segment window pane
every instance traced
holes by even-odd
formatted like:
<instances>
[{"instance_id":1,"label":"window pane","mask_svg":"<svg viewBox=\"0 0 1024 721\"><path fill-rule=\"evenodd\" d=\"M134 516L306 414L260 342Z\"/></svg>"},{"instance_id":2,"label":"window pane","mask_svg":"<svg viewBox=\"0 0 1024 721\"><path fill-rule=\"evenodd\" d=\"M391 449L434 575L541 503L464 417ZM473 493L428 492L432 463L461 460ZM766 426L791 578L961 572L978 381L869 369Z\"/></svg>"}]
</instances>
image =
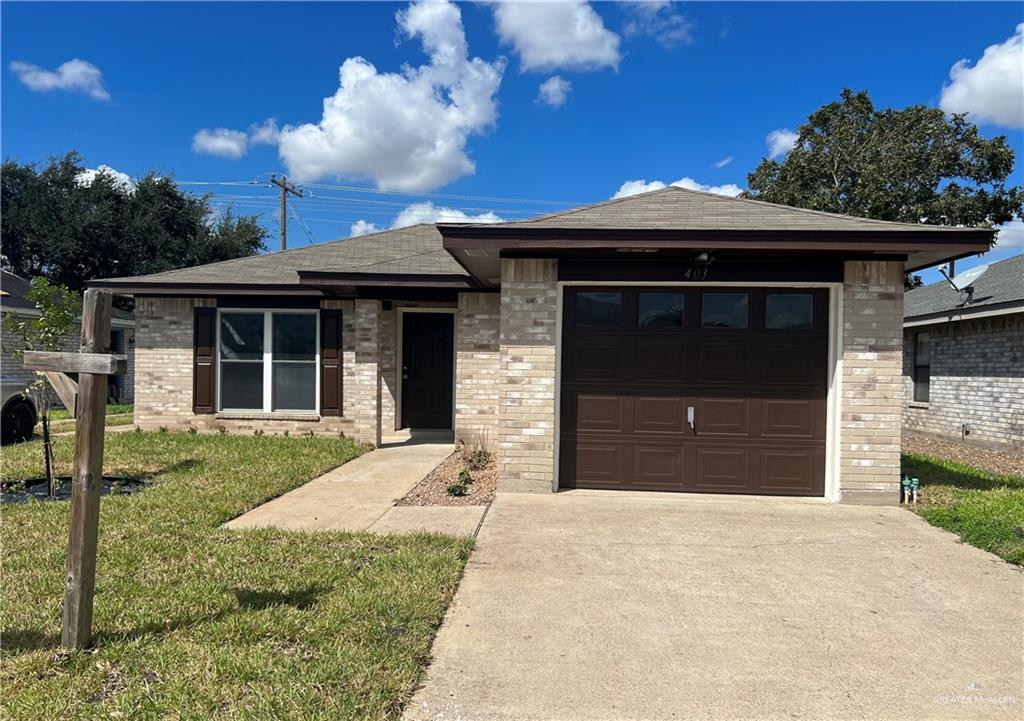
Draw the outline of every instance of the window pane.
<instances>
[{"instance_id":1,"label":"window pane","mask_svg":"<svg viewBox=\"0 0 1024 721\"><path fill-rule=\"evenodd\" d=\"M313 361L316 357L316 316L312 314L296 314L274 313L273 318L273 357L274 361L285 360L298 360Z\"/></svg>"},{"instance_id":2,"label":"window pane","mask_svg":"<svg viewBox=\"0 0 1024 721\"><path fill-rule=\"evenodd\" d=\"M608 327L620 325L621 317L622 295L617 292L582 292L576 294L576 325L586 327Z\"/></svg>"},{"instance_id":3,"label":"window pane","mask_svg":"<svg viewBox=\"0 0 1024 721\"><path fill-rule=\"evenodd\" d=\"M314 410L316 406L315 392L316 388L316 363L274 362L273 367L273 410Z\"/></svg>"},{"instance_id":4,"label":"window pane","mask_svg":"<svg viewBox=\"0 0 1024 721\"><path fill-rule=\"evenodd\" d=\"M246 409L263 410L263 362L243 362L221 361L221 408L226 409Z\"/></svg>"},{"instance_id":5,"label":"window pane","mask_svg":"<svg viewBox=\"0 0 1024 721\"><path fill-rule=\"evenodd\" d=\"M684 297L683 293L658 292L648 293L640 292L638 298L638 327L682 327L684 322Z\"/></svg>"},{"instance_id":6,"label":"window pane","mask_svg":"<svg viewBox=\"0 0 1024 721\"><path fill-rule=\"evenodd\" d=\"M922 366L930 365L930 333L918 333L915 338L915 365Z\"/></svg>"},{"instance_id":7,"label":"window pane","mask_svg":"<svg viewBox=\"0 0 1024 721\"><path fill-rule=\"evenodd\" d=\"M813 296L809 294L785 293L787 294L768 293L766 301L766 327L772 329L811 329L813 325Z\"/></svg>"},{"instance_id":8,"label":"window pane","mask_svg":"<svg viewBox=\"0 0 1024 721\"><path fill-rule=\"evenodd\" d=\"M704 293L702 300L702 326L710 328L746 328L748 324L748 295L744 293Z\"/></svg>"},{"instance_id":9,"label":"window pane","mask_svg":"<svg viewBox=\"0 0 1024 721\"><path fill-rule=\"evenodd\" d=\"M263 348L263 314L243 313L222 313L221 318L220 338L221 350L221 357L226 360L262 360Z\"/></svg>"},{"instance_id":10,"label":"window pane","mask_svg":"<svg viewBox=\"0 0 1024 721\"><path fill-rule=\"evenodd\" d=\"M930 390L929 386L930 376L930 369L926 367L916 369L914 384L914 400L921 402L928 402L930 398Z\"/></svg>"}]
</instances>

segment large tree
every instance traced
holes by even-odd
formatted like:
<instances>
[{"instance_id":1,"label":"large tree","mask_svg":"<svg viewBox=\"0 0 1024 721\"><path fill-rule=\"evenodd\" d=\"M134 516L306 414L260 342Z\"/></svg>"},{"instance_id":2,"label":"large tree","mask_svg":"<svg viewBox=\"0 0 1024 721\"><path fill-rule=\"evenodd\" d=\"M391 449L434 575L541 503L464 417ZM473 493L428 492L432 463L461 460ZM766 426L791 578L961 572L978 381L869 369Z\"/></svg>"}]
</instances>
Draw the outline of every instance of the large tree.
<instances>
[{"instance_id":1,"label":"large tree","mask_svg":"<svg viewBox=\"0 0 1024 721\"><path fill-rule=\"evenodd\" d=\"M1021 216L1024 189L1006 185L1013 168L1014 154L1003 135L986 140L964 114L947 116L941 109L916 104L903 109L876 109L867 92L843 90L840 101L823 105L800 127L795 145L782 162L765 158L749 176L746 197L793 206L890 221L973 227L991 227Z\"/></svg>"},{"instance_id":2,"label":"large tree","mask_svg":"<svg viewBox=\"0 0 1024 721\"><path fill-rule=\"evenodd\" d=\"M4 268L24 277L43 277L74 290L81 290L89 279L146 274L255 254L264 249L265 231L254 216L235 216L230 210L219 215L211 208L209 196L198 196L181 191L170 178L151 173L129 185L110 172L88 173L76 151L59 158L51 158L43 169L9 160L3 163L0 179L2 210L0 229Z\"/></svg>"}]
</instances>

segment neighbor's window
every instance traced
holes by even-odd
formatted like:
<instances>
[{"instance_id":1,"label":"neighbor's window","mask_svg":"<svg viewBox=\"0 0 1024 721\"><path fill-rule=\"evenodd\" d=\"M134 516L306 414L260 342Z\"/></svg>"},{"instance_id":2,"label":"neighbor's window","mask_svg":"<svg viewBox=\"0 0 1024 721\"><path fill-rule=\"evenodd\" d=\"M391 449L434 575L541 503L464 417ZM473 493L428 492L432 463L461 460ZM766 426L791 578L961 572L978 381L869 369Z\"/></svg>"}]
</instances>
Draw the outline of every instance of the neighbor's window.
<instances>
[{"instance_id":1,"label":"neighbor's window","mask_svg":"<svg viewBox=\"0 0 1024 721\"><path fill-rule=\"evenodd\" d=\"M313 312L225 311L220 313L219 340L220 410L287 411L316 411L317 355L317 314Z\"/></svg>"},{"instance_id":2,"label":"neighbor's window","mask_svg":"<svg viewBox=\"0 0 1024 721\"><path fill-rule=\"evenodd\" d=\"M765 324L767 329L787 329L794 330L811 329L813 325L813 295L801 293L768 293L766 299L766 313Z\"/></svg>"},{"instance_id":3,"label":"neighbor's window","mask_svg":"<svg viewBox=\"0 0 1024 721\"><path fill-rule=\"evenodd\" d=\"M682 327L684 323L684 294L676 292L639 292L638 297L638 327Z\"/></svg>"},{"instance_id":4,"label":"neighbor's window","mask_svg":"<svg viewBox=\"0 0 1024 721\"><path fill-rule=\"evenodd\" d=\"M923 402L928 402L930 397L930 333L922 332L914 335L913 399L914 401Z\"/></svg>"},{"instance_id":5,"label":"neighbor's window","mask_svg":"<svg viewBox=\"0 0 1024 721\"><path fill-rule=\"evenodd\" d=\"M576 319L576 325L580 327L612 327L621 325L622 294L618 292L578 292L576 296L575 307Z\"/></svg>"},{"instance_id":6,"label":"neighbor's window","mask_svg":"<svg viewBox=\"0 0 1024 721\"><path fill-rule=\"evenodd\" d=\"M702 297L702 326L706 328L748 328L748 293L704 293Z\"/></svg>"}]
</instances>

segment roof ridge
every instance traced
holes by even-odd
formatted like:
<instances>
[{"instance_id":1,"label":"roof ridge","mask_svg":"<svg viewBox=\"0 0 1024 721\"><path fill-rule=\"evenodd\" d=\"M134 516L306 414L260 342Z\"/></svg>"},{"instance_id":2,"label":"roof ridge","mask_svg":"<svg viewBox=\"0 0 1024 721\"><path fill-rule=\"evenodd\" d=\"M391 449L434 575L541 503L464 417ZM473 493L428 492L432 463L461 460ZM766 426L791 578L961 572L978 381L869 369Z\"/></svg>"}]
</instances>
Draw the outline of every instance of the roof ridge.
<instances>
[{"instance_id":1,"label":"roof ridge","mask_svg":"<svg viewBox=\"0 0 1024 721\"><path fill-rule=\"evenodd\" d=\"M520 220L505 221L505 223L487 224L500 226L506 223L530 223L537 222L557 217L570 215L574 213L599 207L603 207L620 203L628 200L632 200L636 198L664 193L676 188L676 186L668 186L666 187L629 195L619 198L613 198L598 202L569 209L532 217Z\"/></svg>"}]
</instances>

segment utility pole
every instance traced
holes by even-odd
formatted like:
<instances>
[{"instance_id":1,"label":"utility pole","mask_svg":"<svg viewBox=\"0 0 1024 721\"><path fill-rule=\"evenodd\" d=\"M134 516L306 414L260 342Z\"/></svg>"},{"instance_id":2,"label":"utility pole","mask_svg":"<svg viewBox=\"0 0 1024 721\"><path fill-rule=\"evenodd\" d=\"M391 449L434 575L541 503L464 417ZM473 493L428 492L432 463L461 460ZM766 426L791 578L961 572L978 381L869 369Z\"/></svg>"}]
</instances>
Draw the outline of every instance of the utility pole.
<instances>
[{"instance_id":1,"label":"utility pole","mask_svg":"<svg viewBox=\"0 0 1024 721\"><path fill-rule=\"evenodd\" d=\"M276 175L272 175L270 183L280 188L281 194L280 222L281 242L280 250L284 251L287 247L287 196L289 192L297 197L303 197L303 191L299 189L293 184L288 182L287 176L282 176L279 180Z\"/></svg>"}]
</instances>

